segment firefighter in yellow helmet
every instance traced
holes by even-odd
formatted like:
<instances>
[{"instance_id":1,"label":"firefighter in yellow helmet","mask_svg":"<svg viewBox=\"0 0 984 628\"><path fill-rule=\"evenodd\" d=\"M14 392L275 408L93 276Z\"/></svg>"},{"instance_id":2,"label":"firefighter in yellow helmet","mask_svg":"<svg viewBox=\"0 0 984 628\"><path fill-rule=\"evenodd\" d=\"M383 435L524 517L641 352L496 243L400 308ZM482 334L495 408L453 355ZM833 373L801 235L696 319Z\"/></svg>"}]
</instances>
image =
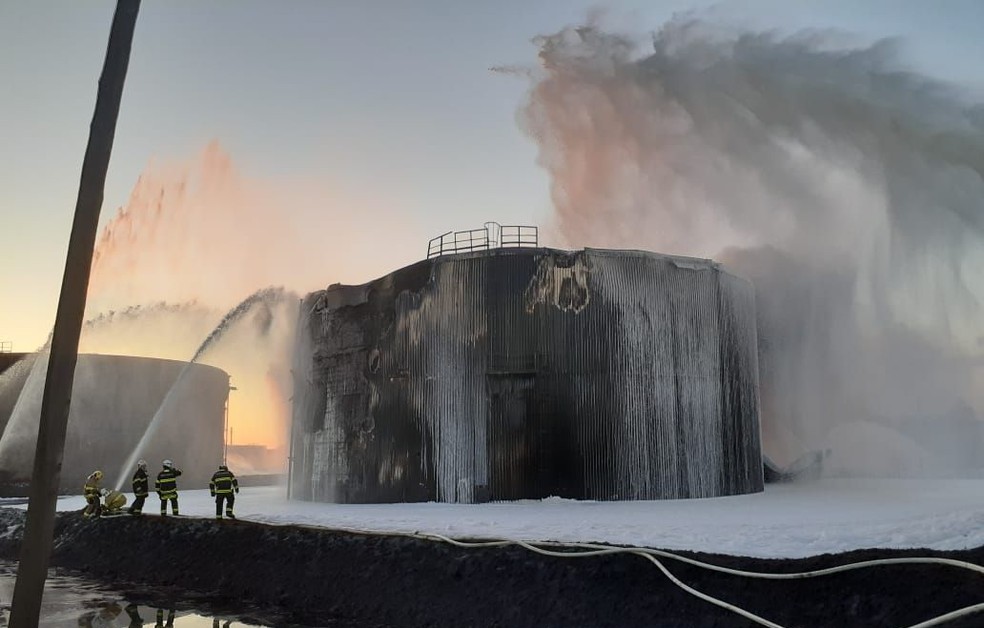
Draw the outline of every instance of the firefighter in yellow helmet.
<instances>
[{"instance_id":1,"label":"firefighter in yellow helmet","mask_svg":"<svg viewBox=\"0 0 984 628\"><path fill-rule=\"evenodd\" d=\"M223 519L223 514L222 507L225 500L225 516L231 519L235 519L233 511L235 496L239 491L238 480L225 464L220 466L218 471L213 474L209 486L211 495L216 499L216 519Z\"/></svg>"},{"instance_id":2,"label":"firefighter in yellow helmet","mask_svg":"<svg viewBox=\"0 0 984 628\"><path fill-rule=\"evenodd\" d=\"M104 476L102 470L94 470L87 478L84 485L84 495L87 505L83 512L83 517L99 517L101 510L101 492L100 483Z\"/></svg>"},{"instance_id":3,"label":"firefighter in yellow helmet","mask_svg":"<svg viewBox=\"0 0 984 628\"><path fill-rule=\"evenodd\" d=\"M170 499L173 515L179 515L177 483L175 479L183 473L174 466L171 460L163 460L163 469L158 473L155 485L156 491L161 501L161 516L167 516L167 503Z\"/></svg>"}]
</instances>

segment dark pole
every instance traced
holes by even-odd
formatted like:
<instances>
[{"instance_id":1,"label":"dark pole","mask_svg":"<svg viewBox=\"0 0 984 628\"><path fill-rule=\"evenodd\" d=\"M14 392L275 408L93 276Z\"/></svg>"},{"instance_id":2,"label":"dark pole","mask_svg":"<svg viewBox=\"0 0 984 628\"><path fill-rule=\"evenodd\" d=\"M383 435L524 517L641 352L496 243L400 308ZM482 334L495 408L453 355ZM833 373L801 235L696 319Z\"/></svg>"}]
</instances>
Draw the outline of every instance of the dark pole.
<instances>
[{"instance_id":1,"label":"dark pole","mask_svg":"<svg viewBox=\"0 0 984 628\"><path fill-rule=\"evenodd\" d=\"M79 189L52 339L41 412L26 524L21 550L9 624L10 628L36 628L39 624L40 609L51 551L58 488L79 342L99 217L123 88L140 0L118 0L111 29L87 146L82 166Z\"/></svg>"}]
</instances>

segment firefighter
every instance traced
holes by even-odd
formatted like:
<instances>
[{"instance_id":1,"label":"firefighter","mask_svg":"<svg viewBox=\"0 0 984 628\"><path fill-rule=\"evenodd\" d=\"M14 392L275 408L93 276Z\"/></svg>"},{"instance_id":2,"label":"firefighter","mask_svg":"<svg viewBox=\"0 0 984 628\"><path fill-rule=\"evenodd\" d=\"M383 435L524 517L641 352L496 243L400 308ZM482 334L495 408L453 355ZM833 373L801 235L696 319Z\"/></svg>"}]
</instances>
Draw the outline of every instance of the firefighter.
<instances>
[{"instance_id":1,"label":"firefighter","mask_svg":"<svg viewBox=\"0 0 984 628\"><path fill-rule=\"evenodd\" d=\"M132 478L132 488L135 498L134 502L127 511L132 515L142 515L142 508L149 493L149 481L147 471L147 464L145 460L139 460L137 464L137 468Z\"/></svg>"},{"instance_id":2,"label":"firefighter","mask_svg":"<svg viewBox=\"0 0 984 628\"><path fill-rule=\"evenodd\" d=\"M172 628L174 625L175 616L176 612L175 609L167 609L167 621L165 621L164 609L158 608L156 611L156 619L155 628Z\"/></svg>"},{"instance_id":3,"label":"firefighter","mask_svg":"<svg viewBox=\"0 0 984 628\"><path fill-rule=\"evenodd\" d=\"M225 516L231 519L235 519L233 511L235 496L239 491L238 480L225 464L219 466L219 470L213 474L209 485L210 493L216 500L216 519L223 519L222 505L225 500Z\"/></svg>"},{"instance_id":4,"label":"firefighter","mask_svg":"<svg viewBox=\"0 0 984 628\"><path fill-rule=\"evenodd\" d=\"M130 603L124 609L130 620L129 628L144 628L144 622L139 613L139 609L137 605Z\"/></svg>"},{"instance_id":5,"label":"firefighter","mask_svg":"<svg viewBox=\"0 0 984 628\"><path fill-rule=\"evenodd\" d=\"M84 494L87 504L86 508L83 512L83 517L98 517L101 512L101 490L99 484L102 480L104 476L102 470L95 470L88 476L84 485Z\"/></svg>"},{"instance_id":6,"label":"firefighter","mask_svg":"<svg viewBox=\"0 0 984 628\"><path fill-rule=\"evenodd\" d=\"M156 491L161 501L161 516L167 516L167 503L170 499L173 515L179 515L178 495L176 478L181 475L182 472L174 466L172 460L163 460L163 469L158 473L155 485Z\"/></svg>"}]
</instances>

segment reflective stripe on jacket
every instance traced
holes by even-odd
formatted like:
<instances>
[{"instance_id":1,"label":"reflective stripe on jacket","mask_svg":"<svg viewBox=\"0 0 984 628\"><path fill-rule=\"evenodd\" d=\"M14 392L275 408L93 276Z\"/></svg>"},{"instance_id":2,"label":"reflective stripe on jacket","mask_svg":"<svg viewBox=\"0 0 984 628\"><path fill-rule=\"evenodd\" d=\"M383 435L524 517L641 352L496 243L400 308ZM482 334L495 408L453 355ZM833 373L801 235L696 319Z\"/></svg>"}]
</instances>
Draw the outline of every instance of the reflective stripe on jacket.
<instances>
[{"instance_id":1,"label":"reflective stripe on jacket","mask_svg":"<svg viewBox=\"0 0 984 628\"><path fill-rule=\"evenodd\" d=\"M177 488L176 477L181 475L181 471L172 467L169 469L165 469L158 473L155 485L155 489L162 499L177 497Z\"/></svg>"},{"instance_id":2,"label":"reflective stripe on jacket","mask_svg":"<svg viewBox=\"0 0 984 628\"><path fill-rule=\"evenodd\" d=\"M210 491L216 494L230 494L238 490L238 481L231 471L219 469L212 477L210 483Z\"/></svg>"}]
</instances>

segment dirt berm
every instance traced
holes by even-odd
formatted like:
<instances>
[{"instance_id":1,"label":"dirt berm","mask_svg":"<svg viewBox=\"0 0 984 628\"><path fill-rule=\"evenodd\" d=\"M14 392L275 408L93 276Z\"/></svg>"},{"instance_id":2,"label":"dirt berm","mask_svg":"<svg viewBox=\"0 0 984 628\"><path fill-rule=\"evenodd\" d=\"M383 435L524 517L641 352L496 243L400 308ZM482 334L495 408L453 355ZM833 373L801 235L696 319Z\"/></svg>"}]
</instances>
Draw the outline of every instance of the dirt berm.
<instances>
[{"instance_id":1,"label":"dirt berm","mask_svg":"<svg viewBox=\"0 0 984 628\"><path fill-rule=\"evenodd\" d=\"M571 560L540 556L520 548L462 549L441 543L396 536L367 536L314 529L181 518L121 517L92 521L65 512L57 518L52 565L72 569L117 588L136 587L166 589L180 595L219 606L265 608L278 624L288 622L314 626L349 625L417 627L679 627L684 628L753 626L749 621L695 598L673 585L654 565L639 556L623 555ZM806 580L770 581L727 576L669 561L666 566L687 584L787 627L905 627L957 608L984 601L984 576L944 566L889 566ZM697 554L687 555L728 567L775 572L805 571L868 559L896 556L942 556L983 564L984 549L954 552L869 550L795 560L772 560ZM16 559L24 515L21 511L0 508L0 557ZM948 627L984 626L984 613L951 623Z\"/></svg>"}]
</instances>

